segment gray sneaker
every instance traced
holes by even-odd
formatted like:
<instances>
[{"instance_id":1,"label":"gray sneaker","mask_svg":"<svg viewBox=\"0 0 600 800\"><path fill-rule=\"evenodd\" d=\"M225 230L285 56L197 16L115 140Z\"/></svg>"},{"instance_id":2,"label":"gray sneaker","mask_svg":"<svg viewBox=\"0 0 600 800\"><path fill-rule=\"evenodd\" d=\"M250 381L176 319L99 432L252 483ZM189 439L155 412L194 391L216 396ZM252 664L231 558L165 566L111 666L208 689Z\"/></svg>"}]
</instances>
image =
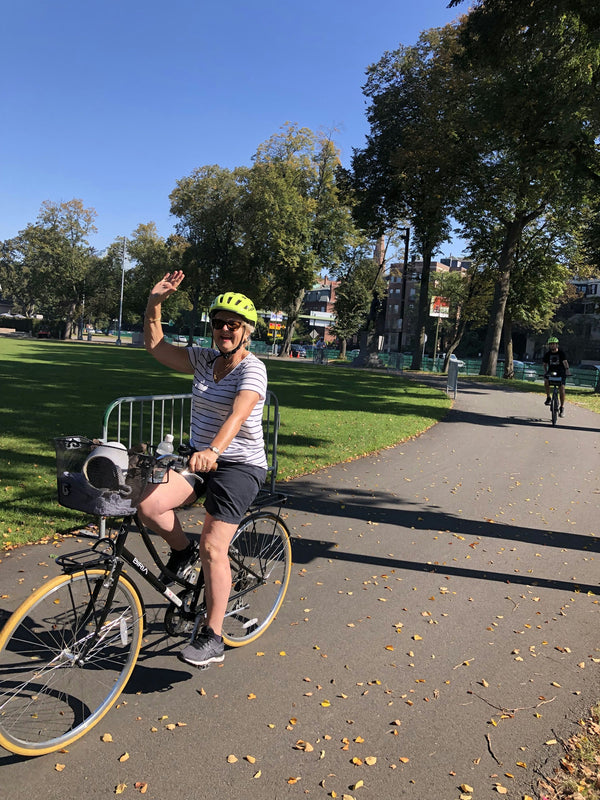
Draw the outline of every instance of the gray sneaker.
<instances>
[{"instance_id":1,"label":"gray sneaker","mask_svg":"<svg viewBox=\"0 0 600 800\"><path fill-rule=\"evenodd\" d=\"M165 566L168 571L175 574L178 578L187 579L199 557L199 544L195 541L190 541L187 547L181 551L171 550L169 558ZM167 572L163 571L158 578L167 585L174 582Z\"/></svg>"},{"instance_id":2,"label":"gray sneaker","mask_svg":"<svg viewBox=\"0 0 600 800\"><path fill-rule=\"evenodd\" d=\"M220 662L224 660L224 644L222 638L217 636L210 627L204 626L198 631L193 639L178 655L178 659L183 662L198 667L207 665L213 662Z\"/></svg>"}]
</instances>

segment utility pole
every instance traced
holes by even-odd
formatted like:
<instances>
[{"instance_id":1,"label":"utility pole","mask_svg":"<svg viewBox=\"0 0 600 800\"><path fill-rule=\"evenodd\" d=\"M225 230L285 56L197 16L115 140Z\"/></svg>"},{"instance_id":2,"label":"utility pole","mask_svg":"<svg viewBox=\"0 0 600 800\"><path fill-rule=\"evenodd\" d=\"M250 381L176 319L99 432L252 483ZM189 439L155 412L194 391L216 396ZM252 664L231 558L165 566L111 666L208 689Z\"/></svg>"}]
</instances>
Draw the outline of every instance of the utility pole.
<instances>
[{"instance_id":1,"label":"utility pole","mask_svg":"<svg viewBox=\"0 0 600 800\"><path fill-rule=\"evenodd\" d=\"M120 301L119 307L118 330L116 345L121 345L122 312L123 306L124 286L125 264L125 255L126 237L122 237L122 273L121 278Z\"/></svg>"}]
</instances>

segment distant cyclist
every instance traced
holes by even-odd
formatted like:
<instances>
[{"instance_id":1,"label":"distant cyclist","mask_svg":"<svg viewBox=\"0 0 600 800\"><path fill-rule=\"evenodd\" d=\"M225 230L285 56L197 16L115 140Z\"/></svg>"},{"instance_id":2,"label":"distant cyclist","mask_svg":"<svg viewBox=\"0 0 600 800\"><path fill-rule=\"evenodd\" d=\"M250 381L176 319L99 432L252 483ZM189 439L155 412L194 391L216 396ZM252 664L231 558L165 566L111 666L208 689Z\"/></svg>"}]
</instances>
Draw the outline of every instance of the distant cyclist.
<instances>
[{"instance_id":1,"label":"distant cyclist","mask_svg":"<svg viewBox=\"0 0 600 800\"><path fill-rule=\"evenodd\" d=\"M547 341L548 350L543 357L543 362L545 367L544 382L547 398L546 396L545 405L551 405L550 390L550 385L548 379L548 373L553 372L558 374L562 379L559 389L560 403L559 416L564 417L565 389L566 377L571 375L570 370L566 355L559 347L559 340L555 337L550 337Z\"/></svg>"}]
</instances>

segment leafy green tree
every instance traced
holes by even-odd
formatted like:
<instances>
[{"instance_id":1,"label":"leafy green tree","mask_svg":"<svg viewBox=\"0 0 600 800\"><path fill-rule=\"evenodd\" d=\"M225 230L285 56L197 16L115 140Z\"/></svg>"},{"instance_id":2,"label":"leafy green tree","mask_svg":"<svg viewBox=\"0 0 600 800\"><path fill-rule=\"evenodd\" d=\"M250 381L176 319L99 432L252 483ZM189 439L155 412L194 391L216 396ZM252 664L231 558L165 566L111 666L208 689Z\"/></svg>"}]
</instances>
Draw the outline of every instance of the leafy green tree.
<instances>
[{"instance_id":1,"label":"leafy green tree","mask_svg":"<svg viewBox=\"0 0 600 800\"><path fill-rule=\"evenodd\" d=\"M240 250L243 233L241 226L241 205L243 198L243 187L248 170L242 167L230 170L214 165L199 167L191 175L180 179L170 196L172 213L178 218L175 228L179 239L172 242L180 267L186 274L185 290L192 308L191 329L197 325L201 312L209 307L211 301L220 292L229 290L243 291L240 285Z\"/></svg>"},{"instance_id":2,"label":"leafy green tree","mask_svg":"<svg viewBox=\"0 0 600 800\"><path fill-rule=\"evenodd\" d=\"M487 323L493 290L494 281L490 271L473 264L465 274L454 272L436 274L434 285L430 290L430 294L442 296L449 302L450 314L448 318L440 320L442 330L446 339L445 356L443 371L447 371L450 357L460 345L467 331L481 328Z\"/></svg>"},{"instance_id":3,"label":"leafy green tree","mask_svg":"<svg viewBox=\"0 0 600 800\"><path fill-rule=\"evenodd\" d=\"M36 223L30 224L13 239L6 242L3 251L3 270L7 277L8 292L28 314L35 310L64 323L65 329L65 338L70 338L75 332L76 321L81 318L86 287L94 263L93 251L87 238L96 231L94 223L96 213L94 209L84 207L81 200L75 199L67 202L55 203L46 200L42 205Z\"/></svg>"},{"instance_id":4,"label":"leafy green tree","mask_svg":"<svg viewBox=\"0 0 600 800\"><path fill-rule=\"evenodd\" d=\"M413 241L424 262L418 308L419 346L414 349L412 368L420 368L427 319L430 269L433 254L450 234L450 215L459 198L461 171L472 153L464 135L464 122L467 112L464 76L454 68L454 60L459 49L458 31L453 25L424 32L416 45L388 52L367 71L367 81L362 91L371 100L367 114L370 126L366 147L354 152L353 169L358 201L355 213L361 225L377 236L403 219L409 219L413 230Z\"/></svg>"},{"instance_id":5,"label":"leafy green tree","mask_svg":"<svg viewBox=\"0 0 600 800\"><path fill-rule=\"evenodd\" d=\"M321 271L334 272L343 257L348 244L357 233L350 211L337 184L337 177L340 164L339 153L328 135L314 133L308 129L289 124L260 146L254 158L254 164L247 177L244 225L243 265L246 278L258 291L258 295L265 306L285 311L288 321L283 342L283 354L288 353L306 290L312 286Z\"/></svg>"},{"instance_id":6,"label":"leafy green tree","mask_svg":"<svg viewBox=\"0 0 600 800\"><path fill-rule=\"evenodd\" d=\"M166 240L158 234L155 223L140 224L126 241L118 240L110 247L110 254L120 270L124 254L131 267L125 271L124 300L124 315L128 322L134 324L142 323L150 288L167 273L182 266L182 255L190 246L181 237L173 236ZM174 293L164 304L164 320L175 319L191 308L190 294L190 282L186 281L178 292Z\"/></svg>"},{"instance_id":7,"label":"leafy green tree","mask_svg":"<svg viewBox=\"0 0 600 800\"><path fill-rule=\"evenodd\" d=\"M511 285L504 318L503 335L505 350L505 361L504 378L514 378L513 357L513 331L515 327L530 333L540 333L548 330L549 325L567 290L569 282L574 276L570 267L574 248L573 240L564 234L561 224L550 218L530 226L525 230L517 248L511 275Z\"/></svg>"},{"instance_id":8,"label":"leafy green tree","mask_svg":"<svg viewBox=\"0 0 600 800\"><path fill-rule=\"evenodd\" d=\"M469 122L477 158L469 163L463 205L457 214L477 256L497 263L498 276L481 372L494 375L510 290L511 276L521 239L532 224L549 216L561 219L565 232L574 225L572 220L585 200L591 181L599 182L599 155L596 143L600 130L596 88L600 65L600 45L596 29L590 29L579 3L542 3L535 0L526 7L508 0L483 1L471 12L461 30L464 53L455 65L470 79L471 111ZM495 255L488 245L495 240ZM565 216L558 212L570 208ZM500 243L497 238L499 229L502 233Z\"/></svg>"},{"instance_id":9,"label":"leafy green tree","mask_svg":"<svg viewBox=\"0 0 600 800\"><path fill-rule=\"evenodd\" d=\"M364 325L369 313L373 296L373 286L377 278L379 267L373 258L367 251L367 246L363 244L349 249L345 258L343 267L337 271L336 276L340 281L340 285L336 288L335 321L330 331L342 341L341 356L345 357L347 340L359 332ZM384 288L380 286L380 291Z\"/></svg>"},{"instance_id":10,"label":"leafy green tree","mask_svg":"<svg viewBox=\"0 0 600 800\"><path fill-rule=\"evenodd\" d=\"M40 227L30 224L25 229L19 232L17 236L3 242L0 261L0 282L2 286L4 296L10 299L15 310L29 318L40 311L41 290L42 282L39 275L45 268L44 260L41 255L41 244L44 233Z\"/></svg>"}]
</instances>

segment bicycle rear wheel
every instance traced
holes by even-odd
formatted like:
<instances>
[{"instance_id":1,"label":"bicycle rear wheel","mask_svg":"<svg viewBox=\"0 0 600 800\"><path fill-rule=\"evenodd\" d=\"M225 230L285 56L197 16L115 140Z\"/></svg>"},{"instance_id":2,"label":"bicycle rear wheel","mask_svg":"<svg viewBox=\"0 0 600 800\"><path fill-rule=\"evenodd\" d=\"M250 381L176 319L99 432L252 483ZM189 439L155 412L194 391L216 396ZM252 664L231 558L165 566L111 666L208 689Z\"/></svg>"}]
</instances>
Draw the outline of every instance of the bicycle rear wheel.
<instances>
[{"instance_id":1,"label":"bicycle rear wheel","mask_svg":"<svg viewBox=\"0 0 600 800\"><path fill-rule=\"evenodd\" d=\"M290 538L286 527L278 516L269 512L258 512L243 520L230 546L230 559L232 574L232 588L223 627L223 637L226 644L234 647L247 644L258 638L270 625L282 604L290 578L292 561Z\"/></svg>"},{"instance_id":2,"label":"bicycle rear wheel","mask_svg":"<svg viewBox=\"0 0 600 800\"><path fill-rule=\"evenodd\" d=\"M103 584L107 573L100 569L91 569L67 575L60 575L43 585L16 609L0 634L0 746L16 754L28 756L42 755L67 746L80 737L103 717L118 698L133 670L141 646L143 627L143 609L137 590L125 576L120 576L106 618L98 630L98 624L106 605L108 590Z\"/></svg>"}]
</instances>

